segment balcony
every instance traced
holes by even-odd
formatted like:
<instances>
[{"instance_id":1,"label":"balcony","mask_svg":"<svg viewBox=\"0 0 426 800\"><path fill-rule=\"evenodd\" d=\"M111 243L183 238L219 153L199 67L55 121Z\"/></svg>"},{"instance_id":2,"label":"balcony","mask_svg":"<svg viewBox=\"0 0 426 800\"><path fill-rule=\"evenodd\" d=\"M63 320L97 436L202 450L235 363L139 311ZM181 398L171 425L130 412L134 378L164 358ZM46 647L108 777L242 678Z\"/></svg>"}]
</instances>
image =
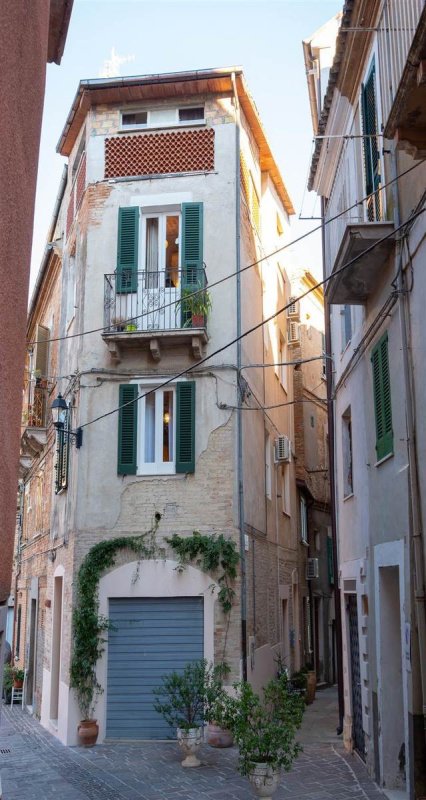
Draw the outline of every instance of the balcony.
<instances>
[{"instance_id":1,"label":"balcony","mask_svg":"<svg viewBox=\"0 0 426 800\"><path fill-rule=\"evenodd\" d=\"M416 159L426 157L426 109L425 96L426 74L426 8L423 0L386 0L378 29L380 61L381 89L383 112L383 118L385 123L384 136L388 138L396 137L399 148L405 150Z\"/></svg>"},{"instance_id":2,"label":"balcony","mask_svg":"<svg viewBox=\"0 0 426 800\"><path fill-rule=\"evenodd\" d=\"M27 396L31 397L31 402L27 402L23 407L21 423L22 429L21 440L20 469L21 477L32 464L34 459L39 456L47 442L47 427L48 403L47 390L39 386L30 383L27 390Z\"/></svg>"},{"instance_id":3,"label":"balcony","mask_svg":"<svg viewBox=\"0 0 426 800\"><path fill-rule=\"evenodd\" d=\"M339 249L336 256L326 292L328 302L332 304L346 304L353 305L365 303L377 284L382 269L394 247L394 237L391 235L394 229L394 223L386 221L376 222L360 222L346 225ZM355 263L333 278L340 268L355 258L359 259ZM361 254L374 245L374 249L364 255ZM386 236L390 237L384 241L380 242Z\"/></svg>"},{"instance_id":4,"label":"balcony","mask_svg":"<svg viewBox=\"0 0 426 800\"><path fill-rule=\"evenodd\" d=\"M187 268L183 270L176 269L148 272L119 271L104 276L104 328L102 336L115 363L121 362L124 351L139 349L148 351L155 361L160 361L164 348L188 344L195 360L202 357L203 346L208 340L206 326L210 304L204 269Z\"/></svg>"}]
</instances>

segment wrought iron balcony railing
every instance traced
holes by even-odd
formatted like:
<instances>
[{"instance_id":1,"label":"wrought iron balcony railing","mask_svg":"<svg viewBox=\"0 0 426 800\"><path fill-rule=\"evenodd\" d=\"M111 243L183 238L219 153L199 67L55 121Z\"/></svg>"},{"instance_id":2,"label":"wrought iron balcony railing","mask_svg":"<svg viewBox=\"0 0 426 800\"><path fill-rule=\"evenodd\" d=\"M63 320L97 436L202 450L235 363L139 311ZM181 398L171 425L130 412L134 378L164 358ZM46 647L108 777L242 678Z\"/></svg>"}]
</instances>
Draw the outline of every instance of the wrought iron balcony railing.
<instances>
[{"instance_id":1,"label":"wrought iron balcony railing","mask_svg":"<svg viewBox=\"0 0 426 800\"><path fill-rule=\"evenodd\" d=\"M199 329L205 328L210 307L210 301L206 285L205 269L186 268L147 272L143 271L138 272L123 270L104 276L104 334L129 333L153 334L159 332Z\"/></svg>"},{"instance_id":2,"label":"wrought iron balcony railing","mask_svg":"<svg viewBox=\"0 0 426 800\"><path fill-rule=\"evenodd\" d=\"M47 415L48 409L46 389L35 386L32 390L32 401L25 404L22 413L22 425L26 427L39 428L45 428L47 425Z\"/></svg>"}]
</instances>

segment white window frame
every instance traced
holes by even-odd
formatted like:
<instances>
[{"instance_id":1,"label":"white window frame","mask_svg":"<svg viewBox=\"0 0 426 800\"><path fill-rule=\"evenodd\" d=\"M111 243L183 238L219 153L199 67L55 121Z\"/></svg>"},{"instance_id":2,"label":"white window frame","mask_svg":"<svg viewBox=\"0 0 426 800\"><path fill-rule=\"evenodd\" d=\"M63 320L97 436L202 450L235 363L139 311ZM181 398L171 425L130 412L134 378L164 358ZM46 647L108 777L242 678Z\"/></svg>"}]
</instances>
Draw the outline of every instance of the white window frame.
<instances>
[{"instance_id":1,"label":"white window frame","mask_svg":"<svg viewBox=\"0 0 426 800\"><path fill-rule=\"evenodd\" d=\"M265 442L265 493L267 498L271 500L272 498L272 476L271 465L272 461L271 456L271 437L267 432Z\"/></svg>"},{"instance_id":2,"label":"white window frame","mask_svg":"<svg viewBox=\"0 0 426 800\"><path fill-rule=\"evenodd\" d=\"M160 129L165 128L202 126L206 124L205 113L205 103L186 105L176 107L138 108L131 109L127 108L120 111L120 132L124 132L134 130ZM193 109L202 107L204 110L204 119L179 121L179 111ZM136 113L147 112L147 123L123 125L123 115ZM150 120L151 115L157 111L168 111L172 113L175 119L163 124Z\"/></svg>"},{"instance_id":3,"label":"white window frame","mask_svg":"<svg viewBox=\"0 0 426 800\"><path fill-rule=\"evenodd\" d=\"M300 494L300 540L304 545L308 545L308 529L307 508L306 497L302 494Z\"/></svg>"},{"instance_id":4,"label":"white window frame","mask_svg":"<svg viewBox=\"0 0 426 800\"><path fill-rule=\"evenodd\" d=\"M155 445L155 462L145 462L145 420L146 398L142 396L138 401L137 444L137 475L170 475L176 473L176 384L169 384L163 388L156 386L149 384L139 384L139 394L146 394L149 390L154 390L155 402L155 433L154 437ZM173 461L165 462L159 459L163 446L162 430L163 408L163 398L164 392L173 392L173 413L172 417L173 429L172 442L173 440Z\"/></svg>"},{"instance_id":5,"label":"white window frame","mask_svg":"<svg viewBox=\"0 0 426 800\"><path fill-rule=\"evenodd\" d=\"M282 513L289 517L291 516L291 509L290 486L290 465L285 463L282 467L281 491L282 495Z\"/></svg>"},{"instance_id":6,"label":"white window frame","mask_svg":"<svg viewBox=\"0 0 426 800\"><path fill-rule=\"evenodd\" d=\"M278 360L280 364L278 368L278 375L281 385L287 395L288 393L288 366L281 363L287 361L287 349L285 340L280 331L279 334L279 341Z\"/></svg>"},{"instance_id":7,"label":"white window frame","mask_svg":"<svg viewBox=\"0 0 426 800\"><path fill-rule=\"evenodd\" d=\"M146 211L141 207L141 223L139 227L139 271L146 271L146 224L148 219L159 219L158 228L159 255L158 262L158 272L165 273L166 267L166 248L159 244L166 242L167 218L169 216L178 217L178 231L179 261L177 269L181 270L182 248L182 212L174 205L169 208L166 206L157 211Z\"/></svg>"}]
</instances>

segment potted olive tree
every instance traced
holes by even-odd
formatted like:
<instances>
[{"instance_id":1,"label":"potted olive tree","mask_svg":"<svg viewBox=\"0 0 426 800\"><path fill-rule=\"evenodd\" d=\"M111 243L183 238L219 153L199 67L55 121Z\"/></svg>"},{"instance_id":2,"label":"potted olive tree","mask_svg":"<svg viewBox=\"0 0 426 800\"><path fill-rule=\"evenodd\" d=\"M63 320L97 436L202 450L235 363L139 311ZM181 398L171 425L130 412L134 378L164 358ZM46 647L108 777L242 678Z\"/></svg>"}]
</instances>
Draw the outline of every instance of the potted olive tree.
<instances>
[{"instance_id":1,"label":"potted olive tree","mask_svg":"<svg viewBox=\"0 0 426 800\"><path fill-rule=\"evenodd\" d=\"M185 757L181 763L183 767L197 767L201 764L196 754L203 741L203 715L206 660L188 663L182 672L175 671L163 676L161 686L154 689L155 702L154 707L157 712L162 715L169 725L177 729L177 740L184 753Z\"/></svg>"},{"instance_id":2,"label":"potted olive tree","mask_svg":"<svg viewBox=\"0 0 426 800\"><path fill-rule=\"evenodd\" d=\"M205 675L204 702L204 719L208 722L207 735L207 742L211 747L225 748L233 745L233 739L232 728L238 708L238 700L228 692L222 683L230 671L230 667L224 662L214 666L207 667Z\"/></svg>"},{"instance_id":3,"label":"potted olive tree","mask_svg":"<svg viewBox=\"0 0 426 800\"><path fill-rule=\"evenodd\" d=\"M257 796L270 799L279 786L281 769L288 771L301 748L295 740L296 732L302 721L304 702L302 698L289 690L287 679L284 674L281 678L270 681L264 688L263 701L254 691L249 683L238 684L238 710L233 722L233 734L239 749L239 770L241 774L247 776Z\"/></svg>"}]
</instances>

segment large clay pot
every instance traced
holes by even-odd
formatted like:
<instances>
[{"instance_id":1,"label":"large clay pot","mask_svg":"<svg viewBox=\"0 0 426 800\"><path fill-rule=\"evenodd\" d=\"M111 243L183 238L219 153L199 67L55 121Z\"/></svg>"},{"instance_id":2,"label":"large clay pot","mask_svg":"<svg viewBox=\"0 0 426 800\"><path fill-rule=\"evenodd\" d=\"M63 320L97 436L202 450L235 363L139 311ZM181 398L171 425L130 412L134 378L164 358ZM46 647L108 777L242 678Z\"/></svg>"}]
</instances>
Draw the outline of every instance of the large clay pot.
<instances>
[{"instance_id":1,"label":"large clay pot","mask_svg":"<svg viewBox=\"0 0 426 800\"><path fill-rule=\"evenodd\" d=\"M91 747L95 745L98 737L99 729L98 725L96 720L82 720L78 726L78 733L79 745L85 747Z\"/></svg>"},{"instance_id":2,"label":"large clay pot","mask_svg":"<svg viewBox=\"0 0 426 800\"><path fill-rule=\"evenodd\" d=\"M267 763L253 763L253 767L248 774L248 778L257 796L266 800L270 800L280 784L280 770Z\"/></svg>"},{"instance_id":3,"label":"large clay pot","mask_svg":"<svg viewBox=\"0 0 426 800\"><path fill-rule=\"evenodd\" d=\"M307 674L307 682L306 693L305 698L306 704L310 704L314 701L315 697L316 685L317 680L316 679L316 675L315 671L309 671Z\"/></svg>"},{"instance_id":4,"label":"large clay pot","mask_svg":"<svg viewBox=\"0 0 426 800\"><path fill-rule=\"evenodd\" d=\"M193 728L186 730L178 728L177 731L177 737L178 743L185 755L184 760L180 763L184 767L198 767L201 763L195 754L202 744L202 732L201 728Z\"/></svg>"},{"instance_id":5,"label":"large clay pot","mask_svg":"<svg viewBox=\"0 0 426 800\"><path fill-rule=\"evenodd\" d=\"M227 729L221 727L215 723L209 723L207 731L207 742L210 746L218 748L225 748L233 746L233 737L231 732Z\"/></svg>"},{"instance_id":6,"label":"large clay pot","mask_svg":"<svg viewBox=\"0 0 426 800\"><path fill-rule=\"evenodd\" d=\"M13 687L16 689L22 689L23 687L23 679L18 679L14 678L13 681Z\"/></svg>"}]
</instances>

